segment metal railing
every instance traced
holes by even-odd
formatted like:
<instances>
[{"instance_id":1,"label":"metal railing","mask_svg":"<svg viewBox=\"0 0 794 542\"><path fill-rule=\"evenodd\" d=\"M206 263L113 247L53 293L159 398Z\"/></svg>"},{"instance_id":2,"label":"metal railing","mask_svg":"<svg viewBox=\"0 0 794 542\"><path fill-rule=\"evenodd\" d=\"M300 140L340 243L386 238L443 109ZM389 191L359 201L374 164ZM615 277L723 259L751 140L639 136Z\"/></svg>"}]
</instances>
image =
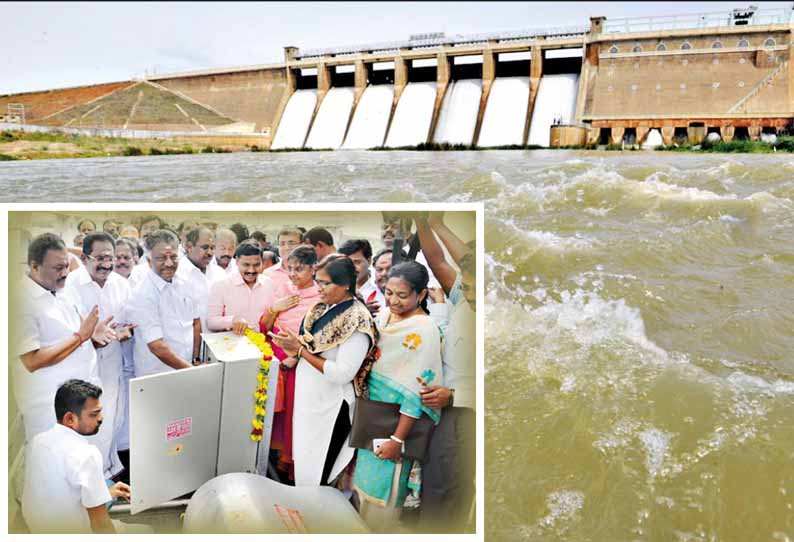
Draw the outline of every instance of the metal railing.
<instances>
[{"instance_id":1,"label":"metal railing","mask_svg":"<svg viewBox=\"0 0 794 542\"><path fill-rule=\"evenodd\" d=\"M533 29L464 35L430 37L421 39L385 42L316 49L299 50L294 58L301 59L334 55L362 53L372 51L393 51L402 48L426 48L447 45L480 44L485 43L490 40L501 41L507 41L530 40L538 38L584 36L589 30L589 26L572 26L541 29Z\"/></svg>"},{"instance_id":2,"label":"metal railing","mask_svg":"<svg viewBox=\"0 0 794 542\"><path fill-rule=\"evenodd\" d=\"M775 24L788 24L791 19L792 11L784 8L771 10L759 10L752 7L744 10L740 9L730 11L660 16L607 19L604 24L603 33L628 33L664 30L710 28L741 26L751 26Z\"/></svg>"}]
</instances>

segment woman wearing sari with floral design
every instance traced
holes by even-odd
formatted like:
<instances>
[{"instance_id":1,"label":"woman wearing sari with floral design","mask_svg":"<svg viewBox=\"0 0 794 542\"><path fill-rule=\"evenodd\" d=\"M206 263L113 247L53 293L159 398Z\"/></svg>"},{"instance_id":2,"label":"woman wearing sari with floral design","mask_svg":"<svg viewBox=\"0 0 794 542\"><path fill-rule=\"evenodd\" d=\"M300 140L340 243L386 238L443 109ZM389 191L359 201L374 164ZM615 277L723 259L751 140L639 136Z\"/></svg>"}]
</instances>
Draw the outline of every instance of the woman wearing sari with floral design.
<instances>
[{"instance_id":1,"label":"woman wearing sari with floral design","mask_svg":"<svg viewBox=\"0 0 794 542\"><path fill-rule=\"evenodd\" d=\"M314 267L317 262L317 254L312 246L301 246L294 249L287 258L287 269L290 282L285 284L275 292L275 303L260 318L260 332L265 333L272 331L277 334L283 328L297 334L304 317L310 308L320 300L320 293L314 281ZM274 354L280 361L271 438L271 450L275 450L278 456L277 470L285 483L294 482L294 469L292 453L292 431L297 359L289 356L271 340Z\"/></svg>"},{"instance_id":2,"label":"woman wearing sari with floral design","mask_svg":"<svg viewBox=\"0 0 794 542\"><path fill-rule=\"evenodd\" d=\"M360 515L373 530L387 530L396 522L408 494L418 495L421 483L421 469L418 462L402 458L402 445L417 419L426 413L437 425L441 412L422 405L420 390L441 380L441 336L436 322L427 314L426 305L428 272L421 264L411 261L397 265L391 269L385 291L388 309L380 313L378 320L380 358L373 366L367 380L370 400L400 404L400 418L390 438L373 451L359 448L353 482L360 501Z\"/></svg>"},{"instance_id":3,"label":"woman wearing sari with floral design","mask_svg":"<svg viewBox=\"0 0 794 542\"><path fill-rule=\"evenodd\" d=\"M320 300L306 314L297 335L288 328L284 328L277 334L271 334L273 340L287 355L297 359L293 417L292 448L296 486L332 485L353 458L355 449L347 445L356 394L370 366L377 344L377 332L367 307L356 295L356 271L352 261L346 256L331 254L316 265L315 281L320 291Z\"/></svg>"}]
</instances>

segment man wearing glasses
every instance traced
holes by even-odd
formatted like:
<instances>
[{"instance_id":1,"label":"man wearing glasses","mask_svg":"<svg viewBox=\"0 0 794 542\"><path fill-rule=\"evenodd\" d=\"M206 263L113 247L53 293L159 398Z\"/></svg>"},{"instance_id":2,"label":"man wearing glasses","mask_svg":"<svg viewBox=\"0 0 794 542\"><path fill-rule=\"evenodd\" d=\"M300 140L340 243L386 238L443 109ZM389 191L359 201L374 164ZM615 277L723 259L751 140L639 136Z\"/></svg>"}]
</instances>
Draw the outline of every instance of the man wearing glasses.
<instances>
[{"instance_id":1,"label":"man wearing glasses","mask_svg":"<svg viewBox=\"0 0 794 542\"><path fill-rule=\"evenodd\" d=\"M90 442L96 445L102 455L105 478L111 478L120 472L123 467L117 452L116 435L121 424L124 410L122 387L123 371L123 358L121 342L130 339L133 325L126 325L125 308L131 296L130 285L121 275L114 273L115 241L110 234L103 232L93 232L86 235L83 241L82 266L67 276L65 286L65 294L77 308L82 317L86 317L94 306L99 307L99 319L106 320L115 332L116 339L96 348L98 374L104 394L104 421L96 435L88 438Z\"/></svg>"},{"instance_id":2,"label":"man wearing glasses","mask_svg":"<svg viewBox=\"0 0 794 542\"><path fill-rule=\"evenodd\" d=\"M303 242L303 233L296 227L285 227L279 233L277 237L278 243L278 250L281 261L280 265L275 265L267 269L264 273L273 280L274 291L279 291L289 285L289 275L287 269L287 261L292 251Z\"/></svg>"},{"instance_id":3,"label":"man wearing glasses","mask_svg":"<svg viewBox=\"0 0 794 542\"><path fill-rule=\"evenodd\" d=\"M199 311L193 302L186 284L176 273L179 256L179 243L175 234L167 230L157 230L149 235L145 241L150 254L151 268L142 281L135 289L128 307L128 320L137 325L134 349L135 373L137 377L190 367L200 361L199 357L201 325Z\"/></svg>"}]
</instances>

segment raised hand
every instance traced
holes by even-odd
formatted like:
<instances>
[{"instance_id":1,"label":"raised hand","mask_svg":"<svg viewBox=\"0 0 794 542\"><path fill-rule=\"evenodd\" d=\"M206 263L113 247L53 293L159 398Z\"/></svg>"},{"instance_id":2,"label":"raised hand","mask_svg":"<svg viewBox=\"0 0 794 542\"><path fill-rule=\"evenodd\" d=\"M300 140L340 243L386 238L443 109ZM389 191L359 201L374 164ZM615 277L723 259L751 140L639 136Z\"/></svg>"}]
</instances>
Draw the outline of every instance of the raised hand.
<instances>
[{"instance_id":1,"label":"raised hand","mask_svg":"<svg viewBox=\"0 0 794 542\"><path fill-rule=\"evenodd\" d=\"M272 308L274 312L282 312L287 310L295 306L299 303L300 299L299 295L290 295L277 300L274 304Z\"/></svg>"},{"instance_id":2,"label":"raised hand","mask_svg":"<svg viewBox=\"0 0 794 542\"><path fill-rule=\"evenodd\" d=\"M116 332L110 324L110 322L113 318L112 314L106 319L100 322L98 322L94 329L91 337L94 342L101 346L105 346L110 342L117 339Z\"/></svg>"},{"instance_id":3,"label":"raised hand","mask_svg":"<svg viewBox=\"0 0 794 542\"><path fill-rule=\"evenodd\" d=\"M91 338L99 320L99 311L98 306L95 305L85 318L81 318L81 323L78 332L82 341L84 342L90 338Z\"/></svg>"}]
</instances>

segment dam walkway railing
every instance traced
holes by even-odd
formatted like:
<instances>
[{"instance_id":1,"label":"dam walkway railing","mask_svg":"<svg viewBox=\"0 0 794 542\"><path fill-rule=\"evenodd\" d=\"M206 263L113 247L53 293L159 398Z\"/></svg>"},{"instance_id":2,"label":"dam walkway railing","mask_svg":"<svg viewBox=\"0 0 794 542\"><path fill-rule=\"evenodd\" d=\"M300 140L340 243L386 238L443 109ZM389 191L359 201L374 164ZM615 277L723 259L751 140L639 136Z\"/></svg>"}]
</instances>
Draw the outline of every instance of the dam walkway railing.
<instances>
[{"instance_id":1,"label":"dam walkway railing","mask_svg":"<svg viewBox=\"0 0 794 542\"><path fill-rule=\"evenodd\" d=\"M758 83L740 100L729 109L727 113L735 113L741 109L748 101L754 97L773 81L788 65L787 61L783 61L770 73L766 76Z\"/></svg>"},{"instance_id":2,"label":"dam walkway railing","mask_svg":"<svg viewBox=\"0 0 794 542\"><path fill-rule=\"evenodd\" d=\"M792 10L783 8L779 9L757 10L752 9L702 13L661 16L638 17L607 19L604 24L604 33L634 33L667 30L763 25L780 24L788 24L791 20Z\"/></svg>"},{"instance_id":3,"label":"dam walkway railing","mask_svg":"<svg viewBox=\"0 0 794 542\"><path fill-rule=\"evenodd\" d=\"M540 38L561 38L583 36L589 31L589 25L577 26L553 27L538 29L530 29L476 34L447 36L443 34L422 36L415 39L326 48L301 50L294 56L299 59L303 59L333 55L353 55L370 51L374 52L397 51L402 48L431 48L443 46L455 46L477 44L484 44L492 40L503 42L512 41L528 41Z\"/></svg>"}]
</instances>

